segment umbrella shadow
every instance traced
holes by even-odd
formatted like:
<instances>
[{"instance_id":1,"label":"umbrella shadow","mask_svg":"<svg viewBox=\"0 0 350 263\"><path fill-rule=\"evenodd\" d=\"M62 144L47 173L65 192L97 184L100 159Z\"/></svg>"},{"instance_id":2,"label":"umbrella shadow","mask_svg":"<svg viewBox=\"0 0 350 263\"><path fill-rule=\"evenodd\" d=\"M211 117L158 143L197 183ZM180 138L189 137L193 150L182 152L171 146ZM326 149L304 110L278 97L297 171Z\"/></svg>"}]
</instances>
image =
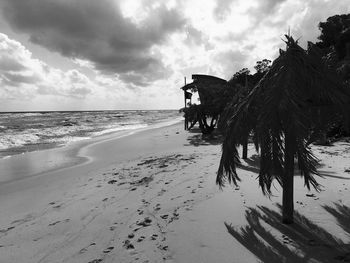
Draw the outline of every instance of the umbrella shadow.
<instances>
[{"instance_id":1,"label":"umbrella shadow","mask_svg":"<svg viewBox=\"0 0 350 263\"><path fill-rule=\"evenodd\" d=\"M259 174L260 170L260 156L257 154L253 154L250 158L242 160L241 159L241 163L238 166L240 169L252 172Z\"/></svg>"},{"instance_id":2,"label":"umbrella shadow","mask_svg":"<svg viewBox=\"0 0 350 263\"><path fill-rule=\"evenodd\" d=\"M184 145L187 146L191 146L189 145L196 146L217 145L221 144L223 140L223 135L216 131L215 131L212 133L207 135L203 135L200 130L201 129L192 129L188 132L191 134L187 139L188 143Z\"/></svg>"},{"instance_id":3,"label":"umbrella shadow","mask_svg":"<svg viewBox=\"0 0 350 263\"><path fill-rule=\"evenodd\" d=\"M328 177L335 178L339 179L350 180L350 176L348 177L340 176L335 174L339 174L339 173L328 171L319 170L319 173L321 177Z\"/></svg>"},{"instance_id":4,"label":"umbrella shadow","mask_svg":"<svg viewBox=\"0 0 350 263\"><path fill-rule=\"evenodd\" d=\"M344 205L345 204L334 203L334 207L329 206L325 205L323 207L326 211L332 215L337 221L338 225L343 229L350 235L350 208Z\"/></svg>"},{"instance_id":5,"label":"umbrella shadow","mask_svg":"<svg viewBox=\"0 0 350 263\"><path fill-rule=\"evenodd\" d=\"M321 227L320 227L304 216L299 213L295 212L294 225L286 225L281 223L281 213L270 209L264 206L259 206L256 208L247 208L245 216L249 225L236 229L232 224L225 223L226 228L231 235L258 258L262 262L280 263L311 262L333 263L338 262L350 262L350 244L346 244L341 240L335 237ZM337 206L334 208L330 207L324 208L336 218L340 226L349 234L349 223L345 221L350 221L350 208L342 206ZM273 233L279 233L274 235Z\"/></svg>"}]
</instances>

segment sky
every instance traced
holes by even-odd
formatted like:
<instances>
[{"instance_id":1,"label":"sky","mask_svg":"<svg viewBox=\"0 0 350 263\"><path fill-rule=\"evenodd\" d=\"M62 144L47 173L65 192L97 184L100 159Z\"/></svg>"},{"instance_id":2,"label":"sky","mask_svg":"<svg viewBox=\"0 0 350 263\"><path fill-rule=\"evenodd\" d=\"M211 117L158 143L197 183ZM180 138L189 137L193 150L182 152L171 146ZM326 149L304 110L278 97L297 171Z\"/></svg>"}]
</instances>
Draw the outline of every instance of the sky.
<instances>
[{"instance_id":1,"label":"sky","mask_svg":"<svg viewBox=\"0 0 350 263\"><path fill-rule=\"evenodd\" d=\"M185 76L190 83L192 74L210 74L227 80L237 71L247 66L254 74L254 66L257 61L264 59L274 60L278 56L280 48L284 48L283 36L289 31L304 48L308 40L314 42L320 34L318 24L333 15L350 13L350 0L97 0L0 0L0 111L98 110L129 109L178 109L184 106L182 88Z\"/></svg>"}]
</instances>

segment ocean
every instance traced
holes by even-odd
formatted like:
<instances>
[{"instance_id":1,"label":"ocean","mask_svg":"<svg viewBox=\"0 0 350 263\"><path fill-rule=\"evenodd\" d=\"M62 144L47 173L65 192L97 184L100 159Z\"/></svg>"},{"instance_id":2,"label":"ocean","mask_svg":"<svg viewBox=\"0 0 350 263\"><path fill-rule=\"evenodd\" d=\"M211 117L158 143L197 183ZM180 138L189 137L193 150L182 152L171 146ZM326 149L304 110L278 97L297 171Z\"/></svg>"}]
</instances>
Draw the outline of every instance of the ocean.
<instances>
[{"instance_id":1,"label":"ocean","mask_svg":"<svg viewBox=\"0 0 350 263\"><path fill-rule=\"evenodd\" d=\"M84 140L111 133L117 133L123 131L142 129L154 125L162 126L180 121L182 117L180 113L176 110L112 110L110 111L82 111L28 112L18 112L0 113L0 158L3 158L22 153L64 146L72 142Z\"/></svg>"}]
</instances>

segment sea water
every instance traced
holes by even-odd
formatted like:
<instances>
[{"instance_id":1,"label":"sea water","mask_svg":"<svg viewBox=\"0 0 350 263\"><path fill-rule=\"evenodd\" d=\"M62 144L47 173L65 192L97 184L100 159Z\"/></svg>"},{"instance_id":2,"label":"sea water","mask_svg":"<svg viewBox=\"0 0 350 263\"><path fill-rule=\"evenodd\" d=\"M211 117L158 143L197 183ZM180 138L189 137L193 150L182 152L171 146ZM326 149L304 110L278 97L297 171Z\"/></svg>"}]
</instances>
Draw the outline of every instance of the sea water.
<instances>
[{"instance_id":1,"label":"sea water","mask_svg":"<svg viewBox=\"0 0 350 263\"><path fill-rule=\"evenodd\" d=\"M63 146L75 141L85 140L110 133L117 133L121 131L134 130L167 123L175 122L181 120L181 114L176 110L155 110L151 111L139 110L113 110L109 111L86 111L24 112L16 112L0 113L0 158L5 158L10 156L27 152Z\"/></svg>"}]
</instances>

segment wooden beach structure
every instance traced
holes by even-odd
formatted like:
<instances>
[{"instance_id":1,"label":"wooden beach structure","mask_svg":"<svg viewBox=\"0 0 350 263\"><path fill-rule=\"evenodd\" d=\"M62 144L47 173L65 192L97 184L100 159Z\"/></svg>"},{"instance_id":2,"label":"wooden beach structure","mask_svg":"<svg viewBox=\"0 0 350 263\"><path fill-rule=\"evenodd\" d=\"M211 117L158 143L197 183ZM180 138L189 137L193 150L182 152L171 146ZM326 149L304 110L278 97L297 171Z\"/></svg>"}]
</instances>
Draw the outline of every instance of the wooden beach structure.
<instances>
[{"instance_id":1,"label":"wooden beach structure","mask_svg":"<svg viewBox=\"0 0 350 263\"><path fill-rule=\"evenodd\" d=\"M185 115L185 130L191 129L197 121L203 133L209 132L214 129L218 117L215 111L215 100L222 95L227 86L227 81L223 79L213 76L209 75L197 74L193 74L192 77L193 82L186 84L186 77L185 80L185 85L181 88L184 93L184 99L185 105L184 109ZM192 107L196 106L197 113L195 119L189 120L188 114L186 114L186 109L192 106ZM192 93L198 92L199 100L201 105L192 105ZM210 125L207 124L206 120L210 115L211 121ZM191 124L189 127L189 122Z\"/></svg>"}]
</instances>

